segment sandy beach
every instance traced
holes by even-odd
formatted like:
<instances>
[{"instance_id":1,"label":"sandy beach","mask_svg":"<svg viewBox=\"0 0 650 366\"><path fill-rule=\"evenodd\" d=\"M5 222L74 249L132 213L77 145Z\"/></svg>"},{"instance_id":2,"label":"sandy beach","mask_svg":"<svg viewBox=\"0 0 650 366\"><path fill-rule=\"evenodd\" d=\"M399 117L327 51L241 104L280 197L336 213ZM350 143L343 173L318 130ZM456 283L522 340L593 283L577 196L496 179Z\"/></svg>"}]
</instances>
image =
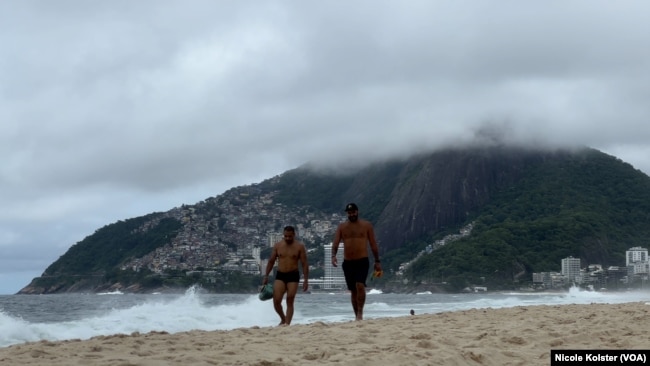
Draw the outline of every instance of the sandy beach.
<instances>
[{"instance_id":1,"label":"sandy beach","mask_svg":"<svg viewBox=\"0 0 650 366\"><path fill-rule=\"evenodd\" d=\"M156 365L318 365L326 364L355 365L550 365L550 349L650 349L649 304L641 302L622 304L602 304L517 307L498 309L481 309L337 323L322 323L302 324L285 327L256 327L212 332L198 331L170 334L163 332L95 337L88 340L74 340L54 342L43 341L0 348L0 365L113 365L117 366Z\"/></svg>"}]
</instances>

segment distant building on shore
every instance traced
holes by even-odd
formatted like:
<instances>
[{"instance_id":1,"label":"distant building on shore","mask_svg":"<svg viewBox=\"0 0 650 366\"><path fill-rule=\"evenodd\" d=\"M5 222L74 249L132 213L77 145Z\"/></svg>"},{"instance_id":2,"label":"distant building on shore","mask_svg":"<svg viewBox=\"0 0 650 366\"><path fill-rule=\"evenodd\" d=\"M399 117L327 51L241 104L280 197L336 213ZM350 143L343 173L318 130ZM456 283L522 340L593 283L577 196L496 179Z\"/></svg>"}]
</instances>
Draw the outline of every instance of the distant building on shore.
<instances>
[{"instance_id":1,"label":"distant building on shore","mask_svg":"<svg viewBox=\"0 0 650 366\"><path fill-rule=\"evenodd\" d=\"M628 270L628 275L632 276L635 275L643 275L647 276L650 271L650 263L648 257L648 249L640 247L633 247L626 251L626 266Z\"/></svg>"},{"instance_id":2,"label":"distant building on shore","mask_svg":"<svg viewBox=\"0 0 650 366\"><path fill-rule=\"evenodd\" d=\"M561 264L561 272L564 277L571 283L582 283L582 278L580 268L581 270L580 262L580 258L575 258L571 256L566 258L562 259Z\"/></svg>"},{"instance_id":3,"label":"distant building on shore","mask_svg":"<svg viewBox=\"0 0 650 366\"><path fill-rule=\"evenodd\" d=\"M533 286L538 289L541 288L555 288L574 285L587 285L596 289L617 288L621 285L628 285L640 281L647 281L650 274L650 259L648 256L648 249L640 247L633 247L626 251L626 263L625 267L613 266L604 267L599 264L590 264L581 269L580 258L568 257L561 260L561 273L553 272L538 272L532 274Z\"/></svg>"},{"instance_id":4,"label":"distant building on shore","mask_svg":"<svg viewBox=\"0 0 650 366\"><path fill-rule=\"evenodd\" d=\"M332 256L332 243L324 245L324 274L322 288L326 290L342 289L346 288L344 276L342 269L343 257L344 243L340 244L338 249L337 256L338 263L337 267L332 266L331 260Z\"/></svg>"}]
</instances>

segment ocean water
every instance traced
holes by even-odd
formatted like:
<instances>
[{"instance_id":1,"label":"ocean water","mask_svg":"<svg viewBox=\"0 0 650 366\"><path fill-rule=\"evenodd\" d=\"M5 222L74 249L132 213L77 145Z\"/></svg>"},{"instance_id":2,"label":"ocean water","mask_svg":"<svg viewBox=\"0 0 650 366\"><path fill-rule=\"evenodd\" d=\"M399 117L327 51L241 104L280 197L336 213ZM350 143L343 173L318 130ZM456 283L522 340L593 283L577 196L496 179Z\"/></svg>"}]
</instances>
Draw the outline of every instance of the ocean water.
<instances>
[{"instance_id":1,"label":"ocean water","mask_svg":"<svg viewBox=\"0 0 650 366\"><path fill-rule=\"evenodd\" d=\"M88 339L95 336L117 334L146 333L152 331L165 331L172 333L194 330L224 330L256 326L263 327L274 326L280 321L270 301L260 301L255 294L206 294L199 288L191 288L183 294L124 294L119 292L96 294L15 295L0 296L0 348L31 341L49 340ZM366 319L389 317L408 316L411 309L418 315L478 308L496 308L539 305L642 302L650 301L650 292L588 292L574 288L567 292L557 293L546 292L524 293L491 292L460 294L405 294L383 293L377 290L369 290L363 315ZM349 293L325 293L297 294L293 324L304 324L318 321L330 323L354 320Z\"/></svg>"}]
</instances>

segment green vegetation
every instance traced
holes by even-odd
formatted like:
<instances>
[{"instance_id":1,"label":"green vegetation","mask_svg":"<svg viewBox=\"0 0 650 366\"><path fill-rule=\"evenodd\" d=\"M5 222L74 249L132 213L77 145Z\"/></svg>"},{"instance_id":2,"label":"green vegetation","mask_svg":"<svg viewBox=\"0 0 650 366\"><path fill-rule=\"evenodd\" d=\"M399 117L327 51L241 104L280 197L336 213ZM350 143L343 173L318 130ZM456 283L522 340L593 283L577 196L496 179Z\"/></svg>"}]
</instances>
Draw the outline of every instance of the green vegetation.
<instances>
[{"instance_id":1,"label":"green vegetation","mask_svg":"<svg viewBox=\"0 0 650 366\"><path fill-rule=\"evenodd\" d=\"M260 185L263 189L277 191L276 202L292 207L306 206L316 210L327 212L343 212L344 205L350 201L354 201L359 204L364 218L373 221L379 217L390 200L392 192L399 180L400 173L404 166L405 162L386 162L367 167L353 174L341 175L326 175L304 167L289 171L280 176L277 181L265 181Z\"/></svg>"},{"instance_id":2,"label":"green vegetation","mask_svg":"<svg viewBox=\"0 0 650 366\"><path fill-rule=\"evenodd\" d=\"M342 210L342 200L341 193L345 192L355 178L352 176L325 176L305 168L298 168L287 172L280 176L279 181L268 188L278 192L275 201L284 204L289 207L305 206L309 206L315 209L330 212L334 212Z\"/></svg>"},{"instance_id":3,"label":"green vegetation","mask_svg":"<svg viewBox=\"0 0 650 366\"><path fill-rule=\"evenodd\" d=\"M171 218L162 218L156 225L149 229L142 226L160 217L161 213L154 213L144 216L122 221L102 227L93 234L87 237L73 246L62 256L45 270L44 276L77 275L75 276L103 275L112 271L120 264L127 259L142 256L170 242L175 237L177 230L181 227L181 223Z\"/></svg>"},{"instance_id":4,"label":"green vegetation","mask_svg":"<svg viewBox=\"0 0 650 366\"><path fill-rule=\"evenodd\" d=\"M475 226L471 236L445 246L424 256L410 267L407 276L417 281L428 279L440 282L454 280L457 286L486 282L498 287L517 282L530 281L531 272L559 271L561 259L570 256L581 258L589 264L621 266L625 264L624 254L631 246L647 246L647 239L650 235L650 179L630 166L612 157L593 151L589 151L564 160L551 160L536 166L532 166L520 183L496 194L493 200L473 216ZM422 246L411 244L410 248L418 248Z\"/></svg>"}]
</instances>

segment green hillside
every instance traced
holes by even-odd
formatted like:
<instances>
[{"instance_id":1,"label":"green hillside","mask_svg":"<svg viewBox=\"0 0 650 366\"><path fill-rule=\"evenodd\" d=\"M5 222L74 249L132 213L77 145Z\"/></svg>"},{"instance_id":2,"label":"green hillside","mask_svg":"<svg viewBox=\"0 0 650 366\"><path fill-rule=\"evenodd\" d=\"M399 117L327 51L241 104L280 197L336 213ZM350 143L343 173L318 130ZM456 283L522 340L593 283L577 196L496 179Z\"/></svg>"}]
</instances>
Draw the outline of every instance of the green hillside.
<instances>
[{"instance_id":1,"label":"green hillside","mask_svg":"<svg viewBox=\"0 0 650 366\"><path fill-rule=\"evenodd\" d=\"M181 227L181 223L171 218L164 218L159 220L158 224L150 229L145 229L141 226L161 215L156 213L130 219L105 226L99 229L94 233L71 247L66 254L50 265L45 271L44 276L61 275L78 275L101 274L111 271L117 266L123 262L125 258L142 256L169 242L170 238L174 236L177 230Z\"/></svg>"},{"instance_id":2,"label":"green hillside","mask_svg":"<svg viewBox=\"0 0 650 366\"><path fill-rule=\"evenodd\" d=\"M530 168L519 183L498 193L490 203L480 209L469 221L476 222L471 236L445 246L424 256L409 268L407 276L414 280L431 279L435 281L461 277L468 283L481 283L480 276L493 281L511 282L520 278L529 281L531 272L559 271L561 259L570 256L582 258L583 265L625 266L625 250L635 246L647 246L650 235L650 178L622 161L596 151L592 150L572 156L568 159L552 160Z\"/></svg>"}]
</instances>

